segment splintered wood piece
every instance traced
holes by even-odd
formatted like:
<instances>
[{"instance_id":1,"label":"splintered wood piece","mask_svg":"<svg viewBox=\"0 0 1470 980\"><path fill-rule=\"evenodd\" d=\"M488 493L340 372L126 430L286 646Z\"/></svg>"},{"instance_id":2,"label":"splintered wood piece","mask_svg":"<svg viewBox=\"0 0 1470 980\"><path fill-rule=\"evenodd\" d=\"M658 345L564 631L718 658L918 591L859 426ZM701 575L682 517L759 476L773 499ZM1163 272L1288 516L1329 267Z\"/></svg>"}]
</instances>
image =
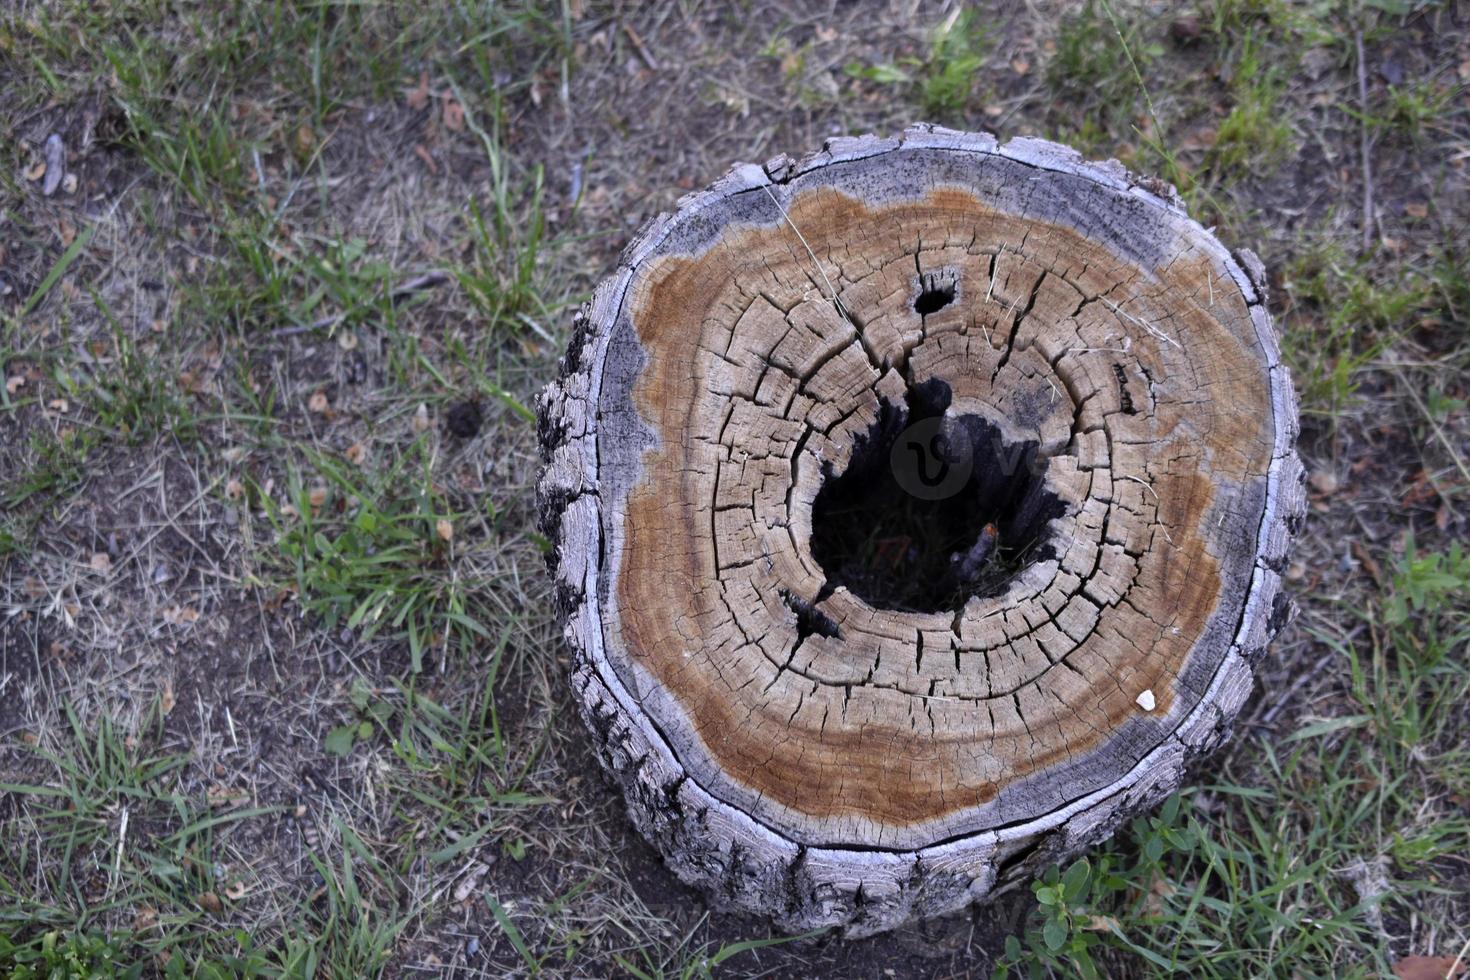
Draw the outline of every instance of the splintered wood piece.
<instances>
[{"instance_id":1,"label":"splintered wood piece","mask_svg":"<svg viewBox=\"0 0 1470 980\"><path fill-rule=\"evenodd\" d=\"M1179 786L1189 761L1220 744L1251 688L1253 666L1292 612L1277 577L1303 510L1295 399L1265 305L1263 267L1248 251L1233 255L1186 214L1170 188L1048 142L919 127L896 139L838 138L807 158L742 166L644 227L579 316L560 374L539 403L545 466L538 494L580 710L639 827L679 875L723 904L771 916L791 930L833 925L860 936L981 901L1111 831Z\"/></svg>"}]
</instances>

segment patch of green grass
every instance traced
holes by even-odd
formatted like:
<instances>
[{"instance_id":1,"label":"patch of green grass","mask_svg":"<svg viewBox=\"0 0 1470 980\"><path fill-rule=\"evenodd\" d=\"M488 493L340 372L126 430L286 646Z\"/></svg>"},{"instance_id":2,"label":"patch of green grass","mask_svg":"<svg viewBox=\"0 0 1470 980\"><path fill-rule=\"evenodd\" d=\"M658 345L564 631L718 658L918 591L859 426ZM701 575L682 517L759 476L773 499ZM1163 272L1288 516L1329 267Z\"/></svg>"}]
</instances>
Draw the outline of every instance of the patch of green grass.
<instances>
[{"instance_id":1,"label":"patch of green grass","mask_svg":"<svg viewBox=\"0 0 1470 980\"><path fill-rule=\"evenodd\" d=\"M846 66L847 75L880 83L902 86L912 91L926 119L943 122L954 122L964 118L971 105L978 74L985 64L991 45L989 34L983 22L973 9L960 7L934 29L928 50L922 57L906 57L894 63L868 64L853 61Z\"/></svg>"},{"instance_id":2,"label":"patch of green grass","mask_svg":"<svg viewBox=\"0 0 1470 980\"><path fill-rule=\"evenodd\" d=\"M55 435L49 428L38 427L31 432L28 441L28 464L20 475L0 489L0 504L13 516L18 508L35 498L50 499L66 492L77 485L85 475L85 464L89 453L97 442L97 435L91 430L72 429Z\"/></svg>"},{"instance_id":3,"label":"patch of green grass","mask_svg":"<svg viewBox=\"0 0 1470 980\"><path fill-rule=\"evenodd\" d=\"M1411 541L1403 555L1393 560L1390 589L1382 603L1359 612L1367 644L1336 634L1319 637L1346 668L1348 679L1339 710L1307 720L1282 742L1260 739L1233 760L1226 774L1237 778L1172 798L1156 815L1136 819L1126 834L1064 870L1054 867L1032 886L1039 902L1021 938L1010 941L998 975L1052 971L1058 975L1118 975L1225 977L1274 975L1284 963L1300 977L1370 977L1392 972L1380 930L1385 915L1416 916L1429 928L1443 930L1447 949L1465 942L1465 922L1440 921L1438 863L1461 851L1470 835L1470 821L1445 798L1465 791L1470 769L1458 709L1470 695L1470 669L1461 656L1470 636L1470 609L1461 601L1470 583L1470 560L1458 545L1443 553L1419 553Z\"/></svg>"},{"instance_id":4,"label":"patch of green grass","mask_svg":"<svg viewBox=\"0 0 1470 980\"><path fill-rule=\"evenodd\" d=\"M115 319L100 298L94 294L93 300L111 328L110 349L104 349L96 356L92 365L74 376L59 370L52 376L59 390L90 408L99 427L124 444L135 445L158 435L168 434L184 442L194 437L194 414L176 389L175 380L164 364L144 351L141 344Z\"/></svg>"},{"instance_id":5,"label":"patch of green grass","mask_svg":"<svg viewBox=\"0 0 1470 980\"><path fill-rule=\"evenodd\" d=\"M712 980L726 962L749 952L813 938L821 934L821 929L793 936L748 940L722 944L712 951L708 943L695 947L692 933L684 938L673 950L662 956L646 948L638 950L641 962L636 963L620 954L615 957L619 965L637 980L697 980Z\"/></svg>"},{"instance_id":6,"label":"patch of green grass","mask_svg":"<svg viewBox=\"0 0 1470 980\"><path fill-rule=\"evenodd\" d=\"M124 733L105 715L90 729L68 705L65 730L41 739L31 750L52 774L44 784L0 783L0 791L11 794L20 810L0 825L0 935L8 936L0 950L0 964L8 955L18 976L56 976L78 968L86 975L135 975L136 963L170 956L187 945L190 960L238 955L249 939L216 931L214 920L231 885L217 856L219 839L235 826L279 811L275 807L246 807L221 811L181 790L181 774L190 761L188 754L159 752L148 746L156 741L163 716L156 705L134 732ZM139 927L130 931L101 927L123 910L132 910ZM41 890L17 887L22 882L41 882Z\"/></svg>"},{"instance_id":7,"label":"patch of green grass","mask_svg":"<svg viewBox=\"0 0 1470 980\"><path fill-rule=\"evenodd\" d=\"M1304 412L1334 419L1355 401L1362 374L1396 338L1411 328L1419 315L1435 298L1430 283L1414 272L1384 276L1376 262L1350 258L1338 248L1327 246L1298 255L1283 278L1290 305L1284 318L1283 348L1294 373Z\"/></svg>"},{"instance_id":8,"label":"patch of green grass","mask_svg":"<svg viewBox=\"0 0 1470 980\"><path fill-rule=\"evenodd\" d=\"M475 594L486 584L462 580L449 573L456 526L462 536L471 522L484 522L487 516L455 512L436 486L427 440L419 440L382 472L354 472L349 464L318 453L311 460L319 482L313 485L299 469L289 471L286 506L278 506L268 495L260 498L278 533L277 544L303 608L319 617L324 629L359 629L368 638L384 627L407 638L414 672L421 670L426 649L468 651L490 636L475 616Z\"/></svg>"},{"instance_id":9,"label":"patch of green grass","mask_svg":"<svg viewBox=\"0 0 1470 980\"><path fill-rule=\"evenodd\" d=\"M1218 127L1216 141L1206 154L1206 163L1215 178L1228 179L1245 171L1256 173L1281 162L1292 149L1292 130L1282 107L1284 84L1281 72L1262 63L1265 53L1255 34L1247 33L1235 66L1231 86L1232 108Z\"/></svg>"},{"instance_id":10,"label":"patch of green grass","mask_svg":"<svg viewBox=\"0 0 1470 980\"><path fill-rule=\"evenodd\" d=\"M1165 53L1162 45L1144 35L1147 20L1138 14L1125 11L1126 17L1118 16L1107 3L1089 0L1075 13L1063 19L1058 29L1055 54L1047 65L1046 76L1055 103L1066 106L1097 129L1091 132L1101 147L1128 133L1146 97L1141 84L1151 65Z\"/></svg>"},{"instance_id":11,"label":"patch of green grass","mask_svg":"<svg viewBox=\"0 0 1470 980\"><path fill-rule=\"evenodd\" d=\"M1395 133L1407 139L1416 147L1423 146L1428 132L1432 128L1444 126L1451 112L1454 101L1466 89L1463 84L1447 84L1432 77L1404 85L1389 86L1385 102L1380 112L1369 117L1370 127L1377 131Z\"/></svg>"}]
</instances>

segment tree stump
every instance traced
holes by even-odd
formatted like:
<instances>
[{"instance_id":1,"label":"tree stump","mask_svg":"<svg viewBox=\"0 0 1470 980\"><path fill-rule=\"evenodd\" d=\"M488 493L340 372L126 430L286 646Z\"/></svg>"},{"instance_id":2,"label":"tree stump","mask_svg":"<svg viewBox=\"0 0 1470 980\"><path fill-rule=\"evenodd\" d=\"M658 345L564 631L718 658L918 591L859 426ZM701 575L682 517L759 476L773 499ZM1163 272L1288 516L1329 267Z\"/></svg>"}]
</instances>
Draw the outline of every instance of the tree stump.
<instances>
[{"instance_id":1,"label":"tree stump","mask_svg":"<svg viewBox=\"0 0 1470 980\"><path fill-rule=\"evenodd\" d=\"M637 825L678 874L723 905L769 915L790 930L832 925L861 936L981 900L1105 836L1177 787L1190 760L1221 742L1252 686L1252 667L1291 613L1277 577L1303 508L1295 399L1266 308L1263 267L1248 251L1233 255L1184 213L1172 189L1050 143L923 127L895 139L837 138L808 158L742 166L645 226L579 316L561 371L540 402L545 468L539 490L560 612L574 654L574 696Z\"/></svg>"}]
</instances>

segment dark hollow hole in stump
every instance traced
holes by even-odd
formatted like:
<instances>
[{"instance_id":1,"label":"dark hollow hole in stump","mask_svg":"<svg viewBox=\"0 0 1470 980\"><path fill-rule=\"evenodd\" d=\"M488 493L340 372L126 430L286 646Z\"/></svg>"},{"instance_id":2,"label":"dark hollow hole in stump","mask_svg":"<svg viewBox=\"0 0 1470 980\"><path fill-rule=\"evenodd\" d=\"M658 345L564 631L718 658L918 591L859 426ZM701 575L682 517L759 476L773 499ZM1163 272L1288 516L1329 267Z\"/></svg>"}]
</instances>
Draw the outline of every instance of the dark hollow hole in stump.
<instances>
[{"instance_id":1,"label":"dark hollow hole in stump","mask_svg":"<svg viewBox=\"0 0 1470 980\"><path fill-rule=\"evenodd\" d=\"M955 288L953 283L936 282L927 285L914 302L914 310L922 316L933 314L951 303L955 297Z\"/></svg>"},{"instance_id":2,"label":"dark hollow hole in stump","mask_svg":"<svg viewBox=\"0 0 1470 980\"><path fill-rule=\"evenodd\" d=\"M828 591L841 585L875 608L917 612L958 611L971 596L997 596L1024 567L1056 556L1045 536L1048 522L1066 511L1062 501L1045 487L1045 459L1038 457L1035 441L1009 442L994 423L972 413L945 419L952 393L944 382L934 379L910 388L903 406L882 402L878 419L856 446L846 470L835 475L828 471L813 505L811 553L826 573Z\"/></svg>"}]
</instances>

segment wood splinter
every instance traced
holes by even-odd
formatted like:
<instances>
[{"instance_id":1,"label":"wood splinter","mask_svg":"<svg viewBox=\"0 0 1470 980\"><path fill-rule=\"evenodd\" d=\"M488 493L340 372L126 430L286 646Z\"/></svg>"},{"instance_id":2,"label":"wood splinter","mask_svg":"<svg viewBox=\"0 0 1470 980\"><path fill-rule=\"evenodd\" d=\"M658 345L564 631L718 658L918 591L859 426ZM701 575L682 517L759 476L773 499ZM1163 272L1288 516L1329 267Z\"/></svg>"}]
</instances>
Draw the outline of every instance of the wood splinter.
<instances>
[{"instance_id":1,"label":"wood splinter","mask_svg":"<svg viewBox=\"0 0 1470 980\"><path fill-rule=\"evenodd\" d=\"M788 930L836 926L857 937L985 900L1107 834L1178 787L1191 760L1220 744L1251 689L1253 667L1292 611L1277 577L1304 509L1295 400L1265 305L1263 268L1250 252L1233 254L1185 214L1171 189L1054 144L915 126L896 139L838 138L807 158L742 166L644 227L581 313L560 374L539 403L545 463L538 496L580 709L637 825L679 875L722 905L772 916Z\"/></svg>"}]
</instances>

